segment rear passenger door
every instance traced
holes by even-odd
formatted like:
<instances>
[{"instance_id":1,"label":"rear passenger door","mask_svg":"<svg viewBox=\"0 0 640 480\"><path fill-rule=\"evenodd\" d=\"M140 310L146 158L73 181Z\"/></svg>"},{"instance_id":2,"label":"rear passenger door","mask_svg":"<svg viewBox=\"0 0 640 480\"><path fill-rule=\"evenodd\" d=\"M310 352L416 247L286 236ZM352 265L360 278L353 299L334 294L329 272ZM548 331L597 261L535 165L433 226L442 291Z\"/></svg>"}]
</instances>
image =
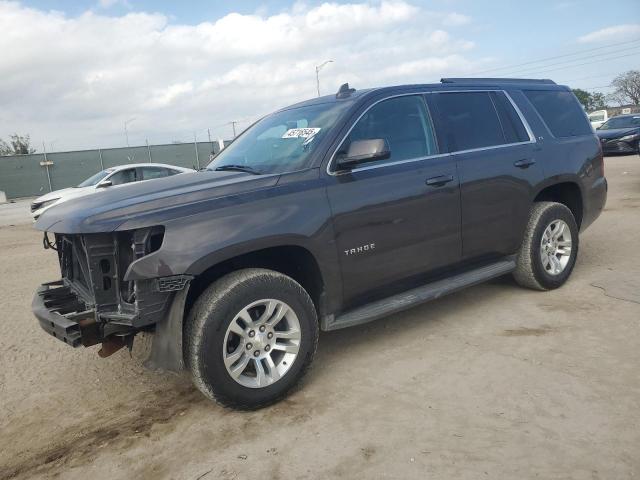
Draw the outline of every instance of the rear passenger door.
<instances>
[{"instance_id":1,"label":"rear passenger door","mask_svg":"<svg viewBox=\"0 0 640 480\"><path fill-rule=\"evenodd\" d=\"M469 259L514 253L518 249L529 215L535 185L543 179L541 164L537 161L535 140L508 96L504 91L467 91L463 92L440 92L433 95L437 108L442 129L450 151L454 154L460 178L462 253L464 259Z\"/></svg>"}]
</instances>

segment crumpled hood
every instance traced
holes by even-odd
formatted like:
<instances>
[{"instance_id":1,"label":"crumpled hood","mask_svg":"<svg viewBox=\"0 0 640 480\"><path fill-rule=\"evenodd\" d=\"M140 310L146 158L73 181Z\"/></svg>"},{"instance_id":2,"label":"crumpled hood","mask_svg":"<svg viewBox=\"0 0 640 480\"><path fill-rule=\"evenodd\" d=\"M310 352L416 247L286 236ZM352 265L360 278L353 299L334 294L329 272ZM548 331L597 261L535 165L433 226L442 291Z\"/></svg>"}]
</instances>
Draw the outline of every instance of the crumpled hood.
<instances>
[{"instance_id":1,"label":"crumpled hood","mask_svg":"<svg viewBox=\"0 0 640 480\"><path fill-rule=\"evenodd\" d=\"M162 224L174 218L193 214L214 208L213 203L223 198L269 187L277 183L279 175L253 175L240 172L226 172L203 171L176 175L156 180L100 189L94 194L68 200L45 211L36 222L35 229L57 233L96 233L130 229Z\"/></svg>"},{"instance_id":2,"label":"crumpled hood","mask_svg":"<svg viewBox=\"0 0 640 480\"><path fill-rule=\"evenodd\" d=\"M640 132L640 128L633 127L631 128L616 129L606 130L596 130L597 136L602 139L608 139L617 138L636 133Z\"/></svg>"}]
</instances>

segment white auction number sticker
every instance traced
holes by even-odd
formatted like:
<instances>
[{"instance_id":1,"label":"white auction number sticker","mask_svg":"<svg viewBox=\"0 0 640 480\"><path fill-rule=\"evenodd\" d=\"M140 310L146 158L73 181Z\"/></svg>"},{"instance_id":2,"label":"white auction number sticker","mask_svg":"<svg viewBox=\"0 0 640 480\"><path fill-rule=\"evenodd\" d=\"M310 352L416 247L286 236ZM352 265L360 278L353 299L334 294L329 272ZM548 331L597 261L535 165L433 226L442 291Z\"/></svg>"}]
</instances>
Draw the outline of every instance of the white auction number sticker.
<instances>
[{"instance_id":1,"label":"white auction number sticker","mask_svg":"<svg viewBox=\"0 0 640 480\"><path fill-rule=\"evenodd\" d=\"M283 134L281 138L285 139L286 138L310 138L316 135L322 128L293 128L288 130Z\"/></svg>"}]
</instances>

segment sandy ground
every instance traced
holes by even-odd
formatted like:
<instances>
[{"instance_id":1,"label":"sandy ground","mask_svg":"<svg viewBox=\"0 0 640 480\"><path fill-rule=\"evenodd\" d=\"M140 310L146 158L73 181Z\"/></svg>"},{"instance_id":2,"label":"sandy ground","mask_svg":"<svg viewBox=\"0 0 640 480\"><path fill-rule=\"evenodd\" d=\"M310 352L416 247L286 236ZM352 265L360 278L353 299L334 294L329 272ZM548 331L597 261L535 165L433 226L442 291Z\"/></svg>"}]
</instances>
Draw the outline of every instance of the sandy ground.
<instances>
[{"instance_id":1,"label":"sandy ground","mask_svg":"<svg viewBox=\"0 0 640 480\"><path fill-rule=\"evenodd\" d=\"M32 223L30 212L30 204L33 200L33 198L26 198L22 199L19 199L0 204L0 227L4 227L20 225L27 225Z\"/></svg>"},{"instance_id":2,"label":"sandy ground","mask_svg":"<svg viewBox=\"0 0 640 480\"><path fill-rule=\"evenodd\" d=\"M506 277L365 326L321 335L315 367L295 394L276 406L252 413L231 412L205 400L185 378L146 371L124 350L107 359L98 359L95 348L74 350L43 333L30 313L31 293L40 282L58 278L55 256L41 248L41 236L28 225L0 228L0 449L0 478L187 479L395 478L410 479L624 479L640 477L640 160L638 156L606 158L610 190L608 206L601 218L582 236L579 262L569 283L557 291L542 293L521 289Z\"/></svg>"}]
</instances>

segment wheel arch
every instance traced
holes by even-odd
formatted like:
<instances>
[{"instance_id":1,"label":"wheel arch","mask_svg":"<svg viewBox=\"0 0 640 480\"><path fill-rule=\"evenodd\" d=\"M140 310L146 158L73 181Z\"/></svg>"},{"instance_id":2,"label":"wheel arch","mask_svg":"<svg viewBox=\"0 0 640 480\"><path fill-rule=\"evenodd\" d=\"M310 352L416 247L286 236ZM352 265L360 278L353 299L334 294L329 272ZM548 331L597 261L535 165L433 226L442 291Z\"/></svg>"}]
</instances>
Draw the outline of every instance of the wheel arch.
<instances>
[{"instance_id":1,"label":"wheel arch","mask_svg":"<svg viewBox=\"0 0 640 480\"><path fill-rule=\"evenodd\" d=\"M584 201L581 187L578 182L573 179L563 179L554 183L544 185L539 189L534 198L534 202L548 201L557 202L563 204L570 209L580 230L584 214Z\"/></svg>"},{"instance_id":2,"label":"wheel arch","mask_svg":"<svg viewBox=\"0 0 640 480\"><path fill-rule=\"evenodd\" d=\"M323 300L325 293L325 276L315 255L305 246L292 242L288 242L280 244L263 244L258 247L239 249L218 253L196 262L189 272L194 278L190 285L185 307L185 319L190 308L201 293L212 283L223 276L234 271L245 268L263 268L273 270L291 277L305 289L311 298L319 315L322 310Z\"/></svg>"}]
</instances>

